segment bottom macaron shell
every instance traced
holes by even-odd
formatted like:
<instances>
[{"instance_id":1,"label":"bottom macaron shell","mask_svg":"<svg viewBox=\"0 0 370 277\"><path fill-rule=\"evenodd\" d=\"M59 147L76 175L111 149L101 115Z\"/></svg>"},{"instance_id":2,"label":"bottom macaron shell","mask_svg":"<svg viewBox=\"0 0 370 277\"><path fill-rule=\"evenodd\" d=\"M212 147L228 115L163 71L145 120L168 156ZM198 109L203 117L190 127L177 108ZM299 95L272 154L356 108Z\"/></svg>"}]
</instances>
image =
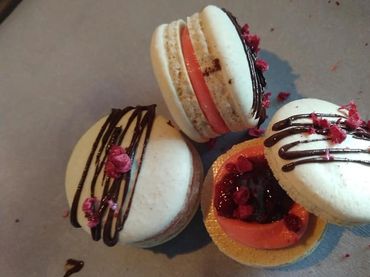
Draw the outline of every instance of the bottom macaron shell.
<instances>
[{"instance_id":1,"label":"bottom macaron shell","mask_svg":"<svg viewBox=\"0 0 370 277\"><path fill-rule=\"evenodd\" d=\"M245 142L235 146L225 154L218 158L209 171L204 182L202 191L201 204L202 211L206 228L212 239L221 252L242 264L255 267L276 267L286 265L297 261L303 258L312 252L316 247L321 239L326 227L326 222L314 216L310 216L306 232L300 240L298 244L291 246L287 248L270 250L262 249L258 249L246 246L227 235L221 226L217 218L217 213L214 207L212 190L214 181L223 163L232 156L246 147Z\"/></svg>"}]
</instances>

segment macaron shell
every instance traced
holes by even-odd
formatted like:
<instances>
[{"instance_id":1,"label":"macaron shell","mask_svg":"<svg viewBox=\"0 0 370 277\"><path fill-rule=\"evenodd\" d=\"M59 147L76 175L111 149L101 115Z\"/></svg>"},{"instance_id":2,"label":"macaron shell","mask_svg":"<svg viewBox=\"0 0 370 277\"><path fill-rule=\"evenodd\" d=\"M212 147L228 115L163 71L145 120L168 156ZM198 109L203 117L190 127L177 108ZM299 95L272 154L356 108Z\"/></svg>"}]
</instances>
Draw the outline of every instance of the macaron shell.
<instances>
[{"instance_id":1,"label":"macaron shell","mask_svg":"<svg viewBox=\"0 0 370 277\"><path fill-rule=\"evenodd\" d=\"M199 105L190 82L184 62L181 47L180 34L181 28L185 27L184 21L179 20L171 23L160 25L153 34L151 44L151 57L153 69L158 83L164 99L170 112L176 123L183 132L194 141L200 142L204 142L209 139L217 136L208 123Z\"/></svg>"},{"instance_id":2,"label":"macaron shell","mask_svg":"<svg viewBox=\"0 0 370 277\"><path fill-rule=\"evenodd\" d=\"M216 211L214 208L212 186L220 168L225 161L238 152L242 152L245 147L249 147L256 143L262 143L262 139L257 139L252 141L247 141L243 143L236 145L230 150L216 160L208 172L203 185L201 200L201 206L206 228L212 239L221 252L240 263L248 266L269 268L281 266L296 262L308 255L315 249L321 239L326 228L326 222L314 216L311 216L306 233L301 239L299 243L288 248L269 250L251 248L231 239L222 229L217 220Z\"/></svg>"},{"instance_id":3,"label":"macaron shell","mask_svg":"<svg viewBox=\"0 0 370 277\"><path fill-rule=\"evenodd\" d=\"M252 109L254 95L249 64L244 49L243 44L233 24L224 11L217 7L210 5L203 9L199 14L199 27L202 28L195 33L203 33L207 46L206 50L203 43L199 47L195 47L198 59L202 60L202 56L206 55L208 50L209 54L208 62L201 65L203 70L207 67L212 68L215 59L219 60L221 70L207 76L205 78L210 90L213 94L214 101L229 128L233 131L241 131L248 127L253 127L257 125L258 121L253 114ZM196 44L199 39L194 39L194 43ZM195 26L193 30L198 30ZM195 16L194 21L197 21Z\"/></svg>"},{"instance_id":4,"label":"macaron shell","mask_svg":"<svg viewBox=\"0 0 370 277\"><path fill-rule=\"evenodd\" d=\"M193 154L179 131L167 124L167 120L160 116L156 116L150 138L145 151L132 202L128 217L123 229L119 234L119 242L124 243L137 243L141 241L149 240L157 236L172 225L175 219L186 210L194 210L197 206L196 196L199 190L201 174L198 169L193 169ZM68 201L71 205L80 178L95 138L106 118L102 118L86 132L75 146L67 167L66 178L66 192ZM87 227L87 221L82 210L82 204L85 199L90 196L90 184L93 177L93 170L90 168L80 199L78 210L78 220L85 231L90 233L90 228ZM132 164L132 174L137 171L140 162L138 158L143 147L143 139L139 143L138 151ZM99 174L95 194L100 200L103 187L101 184L103 176L103 171ZM121 119L118 125L125 126L130 113ZM168 236L183 228L189 219L181 225L176 226L174 231ZM122 145L128 145L131 135L126 135ZM189 196L190 187L192 187L193 195L190 207ZM134 131L129 127L128 134ZM194 173L197 177L194 183ZM166 235L161 240L167 240Z\"/></svg>"},{"instance_id":5,"label":"macaron shell","mask_svg":"<svg viewBox=\"0 0 370 277\"><path fill-rule=\"evenodd\" d=\"M276 178L280 184L294 200L304 206L307 210L332 223L343 224L356 224L370 222L370 179L367 177L369 172L369 167L358 163L344 162L310 163L299 165L291 171L287 172L282 172L282 166L292 161L284 160L279 156L278 151L280 147L290 142L324 137L322 135L314 134L297 134L286 137L271 147L265 147L265 155ZM347 115L344 111L338 111L338 106L322 100L314 99L302 99L288 103L275 113L267 130L266 135L267 137L277 133L270 129L274 123L296 114L326 113ZM296 145L293 150L323 149L332 148L347 148L369 149L370 145L369 141L353 138L350 134L341 144L333 144L328 140ZM332 154L334 156L368 160L370 154L362 153L357 154ZM302 119L294 122L303 122L312 123L312 119Z\"/></svg>"}]
</instances>

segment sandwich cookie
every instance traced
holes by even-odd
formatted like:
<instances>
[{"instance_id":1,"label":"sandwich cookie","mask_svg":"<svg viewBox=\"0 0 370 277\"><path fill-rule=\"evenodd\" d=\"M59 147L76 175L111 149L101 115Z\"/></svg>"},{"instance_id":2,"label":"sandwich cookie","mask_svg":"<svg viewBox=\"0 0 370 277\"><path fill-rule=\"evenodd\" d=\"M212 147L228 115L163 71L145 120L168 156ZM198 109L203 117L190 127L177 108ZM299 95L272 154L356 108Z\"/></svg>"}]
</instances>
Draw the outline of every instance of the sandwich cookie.
<instances>
[{"instance_id":1,"label":"sandwich cookie","mask_svg":"<svg viewBox=\"0 0 370 277\"><path fill-rule=\"evenodd\" d=\"M112 246L119 242L125 244L131 244L141 247L149 247L160 244L177 235L190 221L197 209L199 201L200 182L202 181L202 166L198 153L170 123L161 116L156 115L155 105L147 106L128 107L123 109L113 109L111 113L97 122L83 135L74 148L67 167L66 176L66 195L71 208L70 219L73 226L80 227L89 232L94 240L103 240L106 245Z\"/></svg>"},{"instance_id":2,"label":"sandwich cookie","mask_svg":"<svg viewBox=\"0 0 370 277\"><path fill-rule=\"evenodd\" d=\"M204 142L210 139L231 131L241 131L262 124L266 116L266 111L262 104L263 100L264 88L266 84L262 72L267 68L263 61L257 59L259 37L250 34L247 25L241 28L233 15L229 12L214 6L208 6L200 12L188 17L186 22L180 19L169 24L161 24L155 31L152 37L151 48L151 58L154 72L163 96L173 118L182 131L193 140L199 142Z\"/></svg>"},{"instance_id":3,"label":"sandwich cookie","mask_svg":"<svg viewBox=\"0 0 370 277\"><path fill-rule=\"evenodd\" d=\"M220 250L232 258L246 265L261 267L274 267L288 264L297 261L313 251L322 237L327 222L350 225L370 222L370 212L368 204L370 200L369 180L365 177L370 165L370 123L362 120L354 103L340 106L318 99L302 99L285 104L273 117L266 133L267 137L251 140L237 145L225 154L219 157L207 174L202 195L202 209L207 230Z\"/></svg>"}]
</instances>

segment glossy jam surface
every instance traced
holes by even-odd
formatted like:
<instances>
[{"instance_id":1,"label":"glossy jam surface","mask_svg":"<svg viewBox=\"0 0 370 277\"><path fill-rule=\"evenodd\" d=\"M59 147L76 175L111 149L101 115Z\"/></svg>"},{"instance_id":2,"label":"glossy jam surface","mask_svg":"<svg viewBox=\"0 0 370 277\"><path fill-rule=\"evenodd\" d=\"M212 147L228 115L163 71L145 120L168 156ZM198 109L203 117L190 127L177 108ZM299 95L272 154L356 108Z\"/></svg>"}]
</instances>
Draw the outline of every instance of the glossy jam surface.
<instances>
[{"instance_id":1,"label":"glossy jam surface","mask_svg":"<svg viewBox=\"0 0 370 277\"><path fill-rule=\"evenodd\" d=\"M219 216L236 219L248 222L254 222L262 224L274 222L284 218L287 215L293 204L293 201L279 185L267 164L267 162L263 156L245 158L241 154L237 159L236 163L228 163L225 165L226 173L216 185L215 190L215 195L214 204Z\"/></svg>"}]
</instances>

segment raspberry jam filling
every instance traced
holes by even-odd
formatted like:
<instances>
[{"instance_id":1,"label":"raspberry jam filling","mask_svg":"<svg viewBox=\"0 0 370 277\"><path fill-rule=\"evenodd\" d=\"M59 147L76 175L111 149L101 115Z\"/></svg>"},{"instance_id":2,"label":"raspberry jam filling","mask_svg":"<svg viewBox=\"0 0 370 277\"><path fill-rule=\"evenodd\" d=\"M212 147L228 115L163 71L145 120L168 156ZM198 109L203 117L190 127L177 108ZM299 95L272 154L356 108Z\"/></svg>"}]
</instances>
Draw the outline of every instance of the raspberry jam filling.
<instances>
[{"instance_id":1,"label":"raspberry jam filling","mask_svg":"<svg viewBox=\"0 0 370 277\"><path fill-rule=\"evenodd\" d=\"M288 213L294 202L280 186L270 170L264 157L245 158L244 156L239 156L236 164L232 163L226 164L227 173L216 186L214 203L219 216L236 219L248 222L256 222L262 224L271 223L284 218ZM291 229L296 229L299 223L294 222L295 226ZM299 217L296 221L300 221Z\"/></svg>"},{"instance_id":2,"label":"raspberry jam filling","mask_svg":"<svg viewBox=\"0 0 370 277\"><path fill-rule=\"evenodd\" d=\"M220 168L213 185L213 204L215 208L214 212L218 223L225 234L232 240L242 244L244 246L260 249L278 249L288 247L297 243L304 234L308 226L309 220L309 213L301 206L293 201L279 185L271 171L264 156L263 139L256 139L247 144L246 148L229 157Z\"/></svg>"},{"instance_id":3,"label":"raspberry jam filling","mask_svg":"<svg viewBox=\"0 0 370 277\"><path fill-rule=\"evenodd\" d=\"M229 128L227 127L216 106L212 99L211 94L209 90L205 80L191 42L188 29L185 26L181 31L181 43L182 51L185 63L189 78L191 82L192 86L200 107L208 122L214 131L219 134L223 134L229 132Z\"/></svg>"}]
</instances>

